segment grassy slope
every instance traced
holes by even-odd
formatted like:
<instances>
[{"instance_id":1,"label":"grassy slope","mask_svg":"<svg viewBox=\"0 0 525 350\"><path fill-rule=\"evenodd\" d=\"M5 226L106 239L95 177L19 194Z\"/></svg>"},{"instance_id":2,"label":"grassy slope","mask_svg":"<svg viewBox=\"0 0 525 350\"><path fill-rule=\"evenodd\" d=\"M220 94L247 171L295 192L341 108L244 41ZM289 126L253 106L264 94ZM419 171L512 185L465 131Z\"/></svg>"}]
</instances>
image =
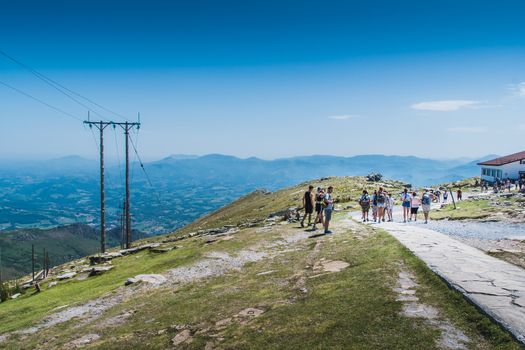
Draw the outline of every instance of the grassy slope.
<instances>
[{"instance_id":1,"label":"grassy slope","mask_svg":"<svg viewBox=\"0 0 525 350\"><path fill-rule=\"evenodd\" d=\"M473 339L472 349L519 349L518 345L508 336L456 293L452 291L421 262L386 233L366 227L351 229L340 223L341 229L332 237L322 237L319 251L314 257L317 262L322 258L348 261L351 266L342 272L314 278L308 266L317 240L302 240L297 246L273 259L250 264L240 271L176 288L161 288L142 294L111 309L101 319L73 330L74 321L42 331L37 336L17 337L2 345L8 348L61 347L83 334L96 333L103 336L91 346L108 349L135 348L167 348L177 332L177 325L189 325L194 333L194 341L182 347L199 349L217 337L223 338L220 348L273 348L432 349L439 335L437 331L420 320L399 315L402 304L395 300L396 294L392 291L398 271L402 265L414 272L420 285L417 292L421 301L438 307L444 315ZM24 295L21 299L0 304L0 334L29 325L59 306L70 305L97 297L122 285L125 279L138 273L162 272L169 268L186 265L199 259L208 251L236 252L242 249L298 232L295 224L275 225L271 231L259 233L256 228L243 229L229 241L221 241L208 245L200 237L177 242L184 247L159 255L146 252L114 260L115 269L104 275L81 281L68 281L37 295ZM212 217L217 216L220 224L253 219L238 205L233 205L186 229L190 231L198 227L213 227ZM263 204L266 211L282 210L295 202L299 188L264 196L265 200L246 210L251 211ZM222 330L213 329L215 322L233 315L246 307L259 307L267 312L246 324L233 323ZM100 328L100 323L131 309L132 315L125 323ZM352 179L331 179L337 189L358 180ZM302 276L305 281L306 294L299 291L297 285ZM256 274L270 269L276 272L266 275ZM345 213L339 213L335 219L340 221ZM348 188L347 194L359 192ZM246 198L238 203L245 204Z\"/></svg>"},{"instance_id":2,"label":"grassy slope","mask_svg":"<svg viewBox=\"0 0 525 350\"><path fill-rule=\"evenodd\" d=\"M498 197L494 200L500 203L507 203L507 205L494 205L493 200L483 199L474 200L468 199L456 203L457 209L450 203L443 208L439 210L431 212L431 218L438 220L442 219L459 220L466 220L487 219L502 220L506 218L519 220L518 214L524 210L524 206L525 198L521 197L499 198Z\"/></svg>"}]
</instances>

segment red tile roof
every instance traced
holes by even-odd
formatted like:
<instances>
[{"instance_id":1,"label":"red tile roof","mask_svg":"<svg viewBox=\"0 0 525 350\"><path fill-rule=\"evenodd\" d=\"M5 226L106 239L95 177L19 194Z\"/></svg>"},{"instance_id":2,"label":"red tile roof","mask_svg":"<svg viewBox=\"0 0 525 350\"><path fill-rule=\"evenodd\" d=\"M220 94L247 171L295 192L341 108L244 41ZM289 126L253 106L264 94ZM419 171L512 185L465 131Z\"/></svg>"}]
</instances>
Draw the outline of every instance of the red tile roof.
<instances>
[{"instance_id":1,"label":"red tile roof","mask_svg":"<svg viewBox=\"0 0 525 350\"><path fill-rule=\"evenodd\" d=\"M499 166L511 163L525 159L525 151L524 151L516 153L495 159L494 159L483 162L478 163L478 165Z\"/></svg>"}]
</instances>

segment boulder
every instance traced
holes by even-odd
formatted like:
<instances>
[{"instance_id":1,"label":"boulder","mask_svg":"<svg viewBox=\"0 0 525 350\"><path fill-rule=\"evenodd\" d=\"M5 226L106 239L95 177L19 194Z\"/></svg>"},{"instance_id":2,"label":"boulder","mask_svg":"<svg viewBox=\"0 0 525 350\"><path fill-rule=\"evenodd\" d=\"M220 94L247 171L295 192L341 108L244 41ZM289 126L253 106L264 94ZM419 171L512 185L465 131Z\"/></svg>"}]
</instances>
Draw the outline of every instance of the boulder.
<instances>
[{"instance_id":1,"label":"boulder","mask_svg":"<svg viewBox=\"0 0 525 350\"><path fill-rule=\"evenodd\" d=\"M76 274L76 272L69 272L65 273L56 277L58 278L56 279L60 280L69 279L75 276Z\"/></svg>"},{"instance_id":2,"label":"boulder","mask_svg":"<svg viewBox=\"0 0 525 350\"><path fill-rule=\"evenodd\" d=\"M92 276L96 276L101 275L108 271L110 271L114 267L109 265L110 266L103 266L93 267L90 272L89 274L90 278Z\"/></svg>"},{"instance_id":3,"label":"boulder","mask_svg":"<svg viewBox=\"0 0 525 350\"><path fill-rule=\"evenodd\" d=\"M21 293L17 293L13 295L12 294L11 299L16 299L21 296Z\"/></svg>"},{"instance_id":4,"label":"boulder","mask_svg":"<svg viewBox=\"0 0 525 350\"><path fill-rule=\"evenodd\" d=\"M138 275L133 278L128 278L124 285L128 285L140 282L147 283L155 285L160 285L166 282L168 280L163 275L157 274L140 274L142 275Z\"/></svg>"}]
</instances>

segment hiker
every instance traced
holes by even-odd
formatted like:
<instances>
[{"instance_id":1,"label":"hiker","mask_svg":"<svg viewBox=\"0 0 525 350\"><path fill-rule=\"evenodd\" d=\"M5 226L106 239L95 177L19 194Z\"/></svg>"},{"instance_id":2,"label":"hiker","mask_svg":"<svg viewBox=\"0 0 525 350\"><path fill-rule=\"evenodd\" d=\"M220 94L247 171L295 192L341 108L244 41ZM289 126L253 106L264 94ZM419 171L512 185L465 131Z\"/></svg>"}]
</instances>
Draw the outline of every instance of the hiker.
<instances>
[{"instance_id":1,"label":"hiker","mask_svg":"<svg viewBox=\"0 0 525 350\"><path fill-rule=\"evenodd\" d=\"M325 203L324 212L324 233L326 234L330 234L333 232L329 230L329 226L331 219L332 214L334 207L334 202L332 192L333 194L333 187L329 186L327 191L324 196L324 205Z\"/></svg>"},{"instance_id":2,"label":"hiker","mask_svg":"<svg viewBox=\"0 0 525 350\"><path fill-rule=\"evenodd\" d=\"M318 187L317 192L315 196L315 206L316 216L312 229L315 230L317 229L316 226L317 223L321 223L321 225L324 225L323 213L323 209L324 191L322 188Z\"/></svg>"},{"instance_id":3,"label":"hiker","mask_svg":"<svg viewBox=\"0 0 525 350\"><path fill-rule=\"evenodd\" d=\"M382 221L383 223L385 220L385 211L387 204L387 195L383 188L384 187L379 187L379 189L377 193L377 201L378 223Z\"/></svg>"},{"instance_id":4,"label":"hiker","mask_svg":"<svg viewBox=\"0 0 525 350\"><path fill-rule=\"evenodd\" d=\"M388 217L388 221L391 222L393 222L393 209L395 202L395 200L391 193L388 193L387 201L387 205L386 209Z\"/></svg>"},{"instance_id":5,"label":"hiker","mask_svg":"<svg viewBox=\"0 0 525 350\"><path fill-rule=\"evenodd\" d=\"M413 192L411 197L410 204L411 211L409 212L411 213L409 221L412 221L412 217L414 217L414 221L417 221L417 215L420 204L421 206L421 201L418 196L416 192Z\"/></svg>"},{"instance_id":6,"label":"hiker","mask_svg":"<svg viewBox=\"0 0 525 350\"><path fill-rule=\"evenodd\" d=\"M457 200L460 201L462 200L462 191L463 190L459 189L457 191Z\"/></svg>"},{"instance_id":7,"label":"hiker","mask_svg":"<svg viewBox=\"0 0 525 350\"><path fill-rule=\"evenodd\" d=\"M445 191L443 194L443 203L446 204L448 199L448 191Z\"/></svg>"},{"instance_id":8,"label":"hiker","mask_svg":"<svg viewBox=\"0 0 525 350\"><path fill-rule=\"evenodd\" d=\"M425 220L425 224L427 224L432 201L435 196L434 194L428 191L428 189L425 189L422 196L421 200L422 208L424 215Z\"/></svg>"},{"instance_id":9,"label":"hiker","mask_svg":"<svg viewBox=\"0 0 525 350\"><path fill-rule=\"evenodd\" d=\"M372 196L372 207L373 221L376 222L377 220L378 212L378 208L377 203L378 205L377 198L377 190L374 190L374 194Z\"/></svg>"},{"instance_id":10,"label":"hiker","mask_svg":"<svg viewBox=\"0 0 525 350\"><path fill-rule=\"evenodd\" d=\"M406 223L408 218L410 214L410 203L411 197L409 193L407 188L406 187L401 195L401 197L403 212L403 217L404 221L402 222Z\"/></svg>"},{"instance_id":11,"label":"hiker","mask_svg":"<svg viewBox=\"0 0 525 350\"><path fill-rule=\"evenodd\" d=\"M301 227L304 227L304 223L307 216L308 216L308 222L307 226L311 226L311 220L314 208L314 196L313 192L314 186L310 185L308 189L309 190L304 193L303 200L303 207L305 211L303 218L301 222Z\"/></svg>"},{"instance_id":12,"label":"hiker","mask_svg":"<svg viewBox=\"0 0 525 350\"><path fill-rule=\"evenodd\" d=\"M363 222L366 222L370 220L368 219L369 213L371 200L367 190L363 190L362 196L360 197L359 202L360 205L362 210L362 218Z\"/></svg>"}]
</instances>

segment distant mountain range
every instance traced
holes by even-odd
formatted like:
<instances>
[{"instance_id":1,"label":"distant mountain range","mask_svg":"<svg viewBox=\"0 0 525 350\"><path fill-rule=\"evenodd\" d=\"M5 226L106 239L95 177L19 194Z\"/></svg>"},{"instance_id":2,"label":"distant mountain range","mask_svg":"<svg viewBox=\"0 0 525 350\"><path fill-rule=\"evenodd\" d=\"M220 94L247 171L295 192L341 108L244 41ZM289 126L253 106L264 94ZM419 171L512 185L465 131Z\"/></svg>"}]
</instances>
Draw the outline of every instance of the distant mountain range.
<instances>
[{"instance_id":1,"label":"distant mountain range","mask_svg":"<svg viewBox=\"0 0 525 350\"><path fill-rule=\"evenodd\" d=\"M275 190L312 179L331 176L356 175L366 175L372 172L379 172L386 178L399 180L417 186L429 185L459 180L480 174L477 162L496 157L492 155L475 160L471 159L438 160L407 156L364 155L348 157L317 155L265 160L254 157L244 159L220 154L212 154L204 156L175 155L156 161L146 163L145 168L149 176L149 182L137 163L132 164L132 208L134 227L141 231L154 234L172 231L221 206L253 190L262 188ZM0 171L0 230L9 230L25 228L48 228L76 223L82 223L94 226L98 225L99 195L98 161L85 159L76 155L44 161L4 161ZM119 225L124 188L123 167L108 162L106 183L108 224L111 228Z\"/></svg>"}]
</instances>

